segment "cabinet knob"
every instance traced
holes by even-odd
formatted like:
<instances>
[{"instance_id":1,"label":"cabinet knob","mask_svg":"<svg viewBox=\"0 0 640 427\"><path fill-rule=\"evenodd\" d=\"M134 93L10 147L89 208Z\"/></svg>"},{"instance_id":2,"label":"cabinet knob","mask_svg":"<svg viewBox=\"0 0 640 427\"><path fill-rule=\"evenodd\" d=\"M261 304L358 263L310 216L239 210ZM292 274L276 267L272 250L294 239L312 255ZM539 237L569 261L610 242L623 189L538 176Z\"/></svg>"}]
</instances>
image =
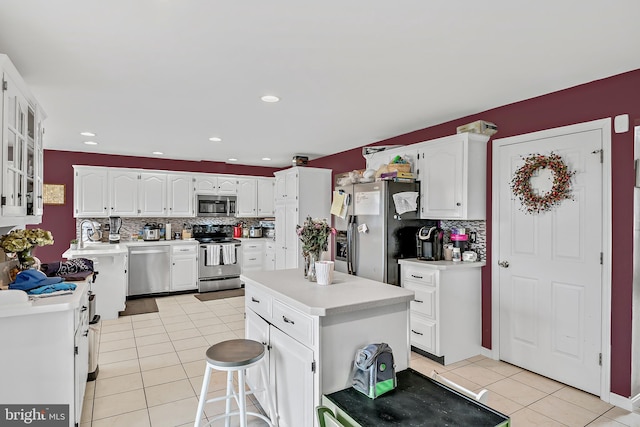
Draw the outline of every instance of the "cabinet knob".
<instances>
[{"instance_id":1,"label":"cabinet knob","mask_svg":"<svg viewBox=\"0 0 640 427\"><path fill-rule=\"evenodd\" d=\"M461 204L462 203L458 202L457 201L456 206L461 206Z\"/></svg>"}]
</instances>

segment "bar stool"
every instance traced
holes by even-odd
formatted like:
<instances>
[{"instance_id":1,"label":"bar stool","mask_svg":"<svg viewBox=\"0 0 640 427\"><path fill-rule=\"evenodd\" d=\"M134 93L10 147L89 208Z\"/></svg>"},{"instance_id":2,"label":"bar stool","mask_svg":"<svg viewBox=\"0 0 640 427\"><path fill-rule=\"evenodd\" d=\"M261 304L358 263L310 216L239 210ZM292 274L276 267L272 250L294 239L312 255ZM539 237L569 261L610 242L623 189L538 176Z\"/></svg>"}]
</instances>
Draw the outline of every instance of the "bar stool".
<instances>
[{"instance_id":1,"label":"bar stool","mask_svg":"<svg viewBox=\"0 0 640 427\"><path fill-rule=\"evenodd\" d=\"M265 347L262 343L256 341L244 339L236 339L221 342L209 347L206 353L206 367L194 427L199 427L204 410L204 404L222 400L226 400L226 409L224 414L212 418L205 426L210 424L219 419L225 418L225 426L229 427L231 416L240 415L240 427L247 427L247 415L258 417L268 423L270 427L278 427L277 415L274 401L269 389L264 361ZM206 400L211 373L213 369L227 372L227 383L226 396ZM246 395L258 393L265 390L269 406L269 418L261 414L246 411ZM246 369L259 364L261 381L266 386L262 389L246 391L245 382ZM233 374L236 370L238 374L238 392L233 388ZM239 410L231 413L231 398L236 400Z\"/></svg>"}]
</instances>

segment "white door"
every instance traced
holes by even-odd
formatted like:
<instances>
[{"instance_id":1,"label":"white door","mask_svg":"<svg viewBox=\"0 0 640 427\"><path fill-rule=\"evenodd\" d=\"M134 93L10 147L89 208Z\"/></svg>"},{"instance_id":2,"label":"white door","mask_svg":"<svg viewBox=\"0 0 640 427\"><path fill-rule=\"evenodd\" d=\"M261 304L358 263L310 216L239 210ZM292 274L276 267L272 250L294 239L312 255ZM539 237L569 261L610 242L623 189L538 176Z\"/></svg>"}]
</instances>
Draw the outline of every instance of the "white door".
<instances>
[{"instance_id":1,"label":"white door","mask_svg":"<svg viewBox=\"0 0 640 427\"><path fill-rule=\"evenodd\" d=\"M274 214L274 178L257 178L257 201L258 217L273 216Z\"/></svg>"},{"instance_id":2,"label":"white door","mask_svg":"<svg viewBox=\"0 0 640 427\"><path fill-rule=\"evenodd\" d=\"M280 417L279 423L280 427L314 427L314 401L313 394L314 386L312 366L313 360L313 351L271 325L270 329L271 359L271 381L275 388L276 393L277 411Z\"/></svg>"},{"instance_id":3,"label":"white door","mask_svg":"<svg viewBox=\"0 0 640 427\"><path fill-rule=\"evenodd\" d=\"M239 178L237 186L237 203L236 208L238 217L255 217L257 213L256 204L256 178Z\"/></svg>"},{"instance_id":4,"label":"white door","mask_svg":"<svg viewBox=\"0 0 640 427\"><path fill-rule=\"evenodd\" d=\"M139 172L134 172L113 170L108 172L110 191L110 215L116 215L130 217L138 215L138 190Z\"/></svg>"},{"instance_id":5,"label":"white door","mask_svg":"<svg viewBox=\"0 0 640 427\"><path fill-rule=\"evenodd\" d=\"M191 217L195 215L194 208L194 179L189 175L175 175L171 174L167 176L168 184L168 198L169 216L178 217Z\"/></svg>"},{"instance_id":6,"label":"white door","mask_svg":"<svg viewBox=\"0 0 640 427\"><path fill-rule=\"evenodd\" d=\"M195 253L191 256L177 256L173 258L171 269L171 290L175 291L192 290L197 289L198 284L197 269L197 259Z\"/></svg>"},{"instance_id":7,"label":"white door","mask_svg":"<svg viewBox=\"0 0 640 427\"><path fill-rule=\"evenodd\" d=\"M500 359L597 395L600 394L601 369L599 358L601 352L602 298L602 175L601 152L603 145L603 130L590 128L585 130L572 126L494 141L494 197L498 198L498 221L493 223L497 227L499 247L495 254L499 267L493 270L499 284L499 352ZM523 158L533 154L546 154L557 153L575 174L572 179L572 200L564 200L547 212L535 214L525 213L519 200L513 195L510 184L515 173L524 163ZM532 189L544 195L552 186L553 173L544 170L531 180Z\"/></svg>"},{"instance_id":8,"label":"white door","mask_svg":"<svg viewBox=\"0 0 640 427\"><path fill-rule=\"evenodd\" d=\"M166 174L162 173L141 173L139 192L139 212L140 216L145 216L149 217L158 216L165 216L167 211L166 206L167 188Z\"/></svg>"}]
</instances>

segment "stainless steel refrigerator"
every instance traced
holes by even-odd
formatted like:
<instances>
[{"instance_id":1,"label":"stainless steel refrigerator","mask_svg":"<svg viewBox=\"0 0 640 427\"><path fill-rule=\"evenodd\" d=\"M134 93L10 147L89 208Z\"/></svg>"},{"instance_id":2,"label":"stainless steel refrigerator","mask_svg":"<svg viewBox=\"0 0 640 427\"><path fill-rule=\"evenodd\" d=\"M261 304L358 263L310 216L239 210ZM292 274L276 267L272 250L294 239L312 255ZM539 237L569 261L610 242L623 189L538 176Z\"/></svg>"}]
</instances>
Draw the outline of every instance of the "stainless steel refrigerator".
<instances>
[{"instance_id":1,"label":"stainless steel refrigerator","mask_svg":"<svg viewBox=\"0 0 640 427\"><path fill-rule=\"evenodd\" d=\"M334 215L334 225L338 233L335 239L335 269L339 271L395 285L400 284L398 259L416 257L416 233L423 226L437 223L435 221L419 219L418 209L398 215L393 198L393 194L405 192L419 193L419 183L404 183L388 181L380 181L369 183L356 184L340 187L336 187L335 191L344 196L347 200L344 218Z\"/></svg>"}]
</instances>

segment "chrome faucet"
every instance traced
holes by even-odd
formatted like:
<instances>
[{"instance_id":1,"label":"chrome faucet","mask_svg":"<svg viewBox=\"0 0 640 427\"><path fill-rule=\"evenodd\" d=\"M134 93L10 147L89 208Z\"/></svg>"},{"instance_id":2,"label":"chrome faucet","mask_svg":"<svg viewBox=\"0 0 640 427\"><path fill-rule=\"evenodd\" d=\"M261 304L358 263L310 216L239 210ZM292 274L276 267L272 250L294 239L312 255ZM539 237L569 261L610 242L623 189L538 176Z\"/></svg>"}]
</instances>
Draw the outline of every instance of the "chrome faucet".
<instances>
[{"instance_id":1,"label":"chrome faucet","mask_svg":"<svg viewBox=\"0 0 640 427\"><path fill-rule=\"evenodd\" d=\"M91 226L92 234L96 234L97 232L94 222L88 219L83 219L81 222L79 227L80 231L79 230L80 235L78 241L78 249L83 249L84 247L83 232L82 234L83 229L83 225L88 222ZM87 239L89 238L89 234L87 231Z\"/></svg>"}]
</instances>

